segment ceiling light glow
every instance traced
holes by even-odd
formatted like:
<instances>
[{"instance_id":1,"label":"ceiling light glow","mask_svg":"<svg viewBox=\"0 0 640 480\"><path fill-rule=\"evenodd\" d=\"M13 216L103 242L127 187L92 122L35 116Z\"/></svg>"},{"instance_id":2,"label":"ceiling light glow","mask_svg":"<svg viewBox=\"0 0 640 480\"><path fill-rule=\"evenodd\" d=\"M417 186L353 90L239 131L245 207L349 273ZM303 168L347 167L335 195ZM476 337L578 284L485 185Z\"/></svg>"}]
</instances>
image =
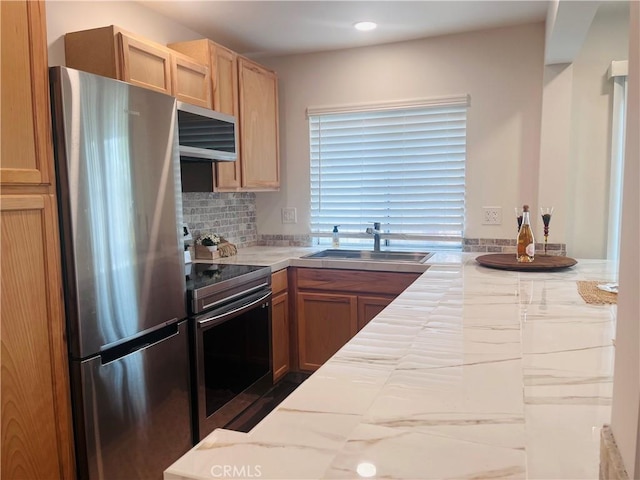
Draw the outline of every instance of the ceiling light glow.
<instances>
[{"instance_id":1,"label":"ceiling light glow","mask_svg":"<svg viewBox=\"0 0 640 480\"><path fill-rule=\"evenodd\" d=\"M369 21L361 21L363 22L358 22L354 24L354 26L357 30L362 31L369 31L373 30L377 28L377 24L373 22Z\"/></svg>"}]
</instances>

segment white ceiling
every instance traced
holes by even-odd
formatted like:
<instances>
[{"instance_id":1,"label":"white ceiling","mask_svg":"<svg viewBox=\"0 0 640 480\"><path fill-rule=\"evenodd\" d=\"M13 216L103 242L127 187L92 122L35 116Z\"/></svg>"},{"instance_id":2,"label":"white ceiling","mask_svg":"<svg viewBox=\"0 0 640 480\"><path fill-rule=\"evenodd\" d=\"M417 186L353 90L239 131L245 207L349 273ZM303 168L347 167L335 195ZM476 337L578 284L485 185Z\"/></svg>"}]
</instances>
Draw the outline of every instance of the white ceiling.
<instances>
[{"instance_id":1,"label":"white ceiling","mask_svg":"<svg viewBox=\"0 0 640 480\"><path fill-rule=\"evenodd\" d=\"M483 0L467 1L460 0L438 1L244 1L199 0L153 1L145 0L140 3L215 41L243 54L256 57L331 50L401 41L445 34L540 21L546 18L548 2L544 0L496 1ZM378 22L378 28L370 32L358 32L353 27L354 22L364 20Z\"/></svg>"}]
</instances>

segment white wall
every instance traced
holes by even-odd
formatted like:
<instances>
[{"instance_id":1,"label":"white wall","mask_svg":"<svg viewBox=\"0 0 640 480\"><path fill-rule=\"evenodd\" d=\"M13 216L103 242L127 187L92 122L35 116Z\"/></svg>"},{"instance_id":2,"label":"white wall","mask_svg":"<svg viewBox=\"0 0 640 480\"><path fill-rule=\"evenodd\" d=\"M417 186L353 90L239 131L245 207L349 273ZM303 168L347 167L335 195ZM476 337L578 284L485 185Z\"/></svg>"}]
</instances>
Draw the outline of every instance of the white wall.
<instances>
[{"instance_id":1,"label":"white wall","mask_svg":"<svg viewBox=\"0 0 640 480\"><path fill-rule=\"evenodd\" d=\"M553 204L556 208L551 228L550 242L567 242L570 256L581 258L602 258L606 255L611 86L605 79L609 61L625 57L627 26L624 17L598 12L584 49L568 71L556 66L543 68L545 26L537 24L452 35L380 46L313 54L266 58L259 60L277 70L280 78L280 114L282 182L281 192L257 194L258 233L308 234L309 230L308 128L304 110L310 106L434 97L470 93L471 99L468 121L467 204L466 237L511 238L515 235L513 208L526 202L534 206ZM64 64L63 35L67 32L114 24L161 43L202 38L198 33L133 1L60 1L46 2L50 66ZM481 226L482 206L503 206L503 226ZM298 224L282 224L279 210L287 205L298 208ZM536 236L541 239L541 226L536 214L533 219Z\"/></svg>"},{"instance_id":2,"label":"white wall","mask_svg":"<svg viewBox=\"0 0 640 480\"><path fill-rule=\"evenodd\" d=\"M612 60L626 60L628 52L628 4L621 2L605 2L597 11L582 48L572 64L545 66L544 72L538 201L540 206L546 205L556 207L551 224L549 240L566 243L568 255L578 258L606 258L607 242L611 139L611 116L613 92L613 81L607 78L607 71Z\"/></svg>"},{"instance_id":3,"label":"white wall","mask_svg":"<svg viewBox=\"0 0 640 480\"><path fill-rule=\"evenodd\" d=\"M274 68L279 76L282 187L280 192L257 194L258 233L300 234L309 233L309 151L308 124L305 114L306 107L471 94L467 128L467 200L466 237L512 238L517 228L513 207L527 203L535 204L537 191L544 40L544 24L538 23L385 45L322 53L259 59L262 63ZM505 219L501 226L481 226L482 206L502 206ZM298 224L281 225L280 209L285 206L298 208Z\"/></svg>"},{"instance_id":4,"label":"white wall","mask_svg":"<svg viewBox=\"0 0 640 480\"><path fill-rule=\"evenodd\" d=\"M640 291L640 256L638 247L640 242L640 54L640 2L631 2L630 50L629 61L627 130L625 156L622 219L620 272L619 280L620 290L618 302L614 380L611 427L617 444L630 478L640 478L640 301L638 295Z\"/></svg>"},{"instance_id":5,"label":"white wall","mask_svg":"<svg viewBox=\"0 0 640 480\"><path fill-rule=\"evenodd\" d=\"M512 218L513 207L527 203L535 206L552 205L556 208L551 226L550 241L567 243L569 255L579 258L605 258L607 245L610 136L612 84L605 76L611 60L627 59L628 12L620 7L621 2L612 2L599 9L589 30L584 46L573 64L543 67L544 31L542 25L530 25L453 35L402 43L332 52L260 59L277 71L280 78L281 153L283 186L280 193L258 194L258 233L300 234L309 232L309 203L308 136L305 109L310 106L420 98L471 93L468 122L468 148L466 237L511 238L514 234ZM503 206L503 225L498 227L481 225L482 207L486 206ZM298 208L298 225L281 225L280 209L285 206ZM535 236L542 239L541 224L536 214L533 219Z\"/></svg>"},{"instance_id":6,"label":"white wall","mask_svg":"<svg viewBox=\"0 0 640 480\"><path fill-rule=\"evenodd\" d=\"M607 79L607 72L612 60L626 60L628 56L629 20L628 5L617 2L610 4L604 2L597 11L582 49L573 63L573 76L571 130L570 134L571 150L567 188L568 195L567 214L571 208L566 225L566 241L570 255L579 258L606 258L609 203L609 184L611 144L611 118L613 95L613 80Z\"/></svg>"},{"instance_id":7,"label":"white wall","mask_svg":"<svg viewBox=\"0 0 640 480\"><path fill-rule=\"evenodd\" d=\"M47 32L49 51L49 65L64 65L64 33L112 25L118 26L124 29L141 35L161 44L203 38L203 36L168 18L146 8L138 3L126 1L55 1L46 1Z\"/></svg>"}]
</instances>

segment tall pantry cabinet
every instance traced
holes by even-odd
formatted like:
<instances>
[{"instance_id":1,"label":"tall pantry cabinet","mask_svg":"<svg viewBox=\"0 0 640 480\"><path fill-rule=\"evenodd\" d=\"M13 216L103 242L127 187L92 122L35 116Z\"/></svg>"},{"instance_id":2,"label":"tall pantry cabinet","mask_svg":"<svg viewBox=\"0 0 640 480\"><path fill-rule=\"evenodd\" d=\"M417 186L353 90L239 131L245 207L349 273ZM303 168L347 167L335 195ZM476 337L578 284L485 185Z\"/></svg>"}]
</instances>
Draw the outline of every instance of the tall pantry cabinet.
<instances>
[{"instance_id":1,"label":"tall pantry cabinet","mask_svg":"<svg viewBox=\"0 0 640 480\"><path fill-rule=\"evenodd\" d=\"M61 275L61 268L51 131L44 1L0 1L1 45L1 104L0 211L1 215L0 266L1 277L0 318L1 365L0 370L1 478L74 478L74 464Z\"/></svg>"}]
</instances>

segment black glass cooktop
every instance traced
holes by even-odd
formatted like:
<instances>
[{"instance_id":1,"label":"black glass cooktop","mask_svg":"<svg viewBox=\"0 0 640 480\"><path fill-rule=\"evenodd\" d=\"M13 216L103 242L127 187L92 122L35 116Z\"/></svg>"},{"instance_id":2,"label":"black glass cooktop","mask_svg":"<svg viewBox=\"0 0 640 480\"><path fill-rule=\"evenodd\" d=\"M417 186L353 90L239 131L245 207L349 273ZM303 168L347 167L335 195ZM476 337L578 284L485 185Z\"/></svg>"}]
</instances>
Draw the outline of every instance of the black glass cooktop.
<instances>
[{"instance_id":1,"label":"black glass cooktop","mask_svg":"<svg viewBox=\"0 0 640 480\"><path fill-rule=\"evenodd\" d=\"M266 269L270 271L270 267L260 266L255 266L231 264L192 264L190 273L186 278L186 283L187 289L192 291L211 286L217 284L261 270Z\"/></svg>"}]
</instances>

